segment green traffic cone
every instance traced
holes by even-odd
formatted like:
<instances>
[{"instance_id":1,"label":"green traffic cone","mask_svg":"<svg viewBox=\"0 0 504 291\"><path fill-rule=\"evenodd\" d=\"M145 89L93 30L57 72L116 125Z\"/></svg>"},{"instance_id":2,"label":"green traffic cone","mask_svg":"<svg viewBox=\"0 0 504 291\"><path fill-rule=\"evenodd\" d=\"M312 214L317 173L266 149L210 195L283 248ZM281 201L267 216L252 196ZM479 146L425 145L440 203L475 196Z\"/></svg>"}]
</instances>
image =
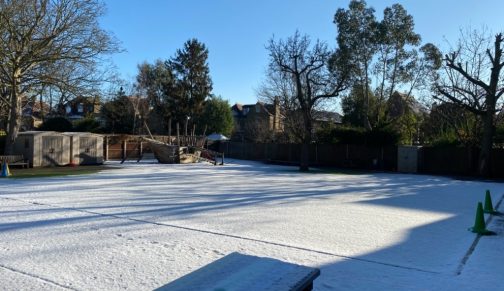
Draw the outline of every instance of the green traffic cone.
<instances>
[{"instance_id":1,"label":"green traffic cone","mask_svg":"<svg viewBox=\"0 0 504 291\"><path fill-rule=\"evenodd\" d=\"M484 213L495 214L497 214L497 210L496 212L494 208L493 209L493 204L491 198L490 191L488 190L486 190L486 192L484 204L484 210L483 208Z\"/></svg>"},{"instance_id":2,"label":"green traffic cone","mask_svg":"<svg viewBox=\"0 0 504 291\"><path fill-rule=\"evenodd\" d=\"M471 231L478 234L483 235L490 235L495 234L495 233L486 229L486 224L484 219L482 203L478 202L477 210L476 214L475 223L473 227L469 229Z\"/></svg>"}]
</instances>

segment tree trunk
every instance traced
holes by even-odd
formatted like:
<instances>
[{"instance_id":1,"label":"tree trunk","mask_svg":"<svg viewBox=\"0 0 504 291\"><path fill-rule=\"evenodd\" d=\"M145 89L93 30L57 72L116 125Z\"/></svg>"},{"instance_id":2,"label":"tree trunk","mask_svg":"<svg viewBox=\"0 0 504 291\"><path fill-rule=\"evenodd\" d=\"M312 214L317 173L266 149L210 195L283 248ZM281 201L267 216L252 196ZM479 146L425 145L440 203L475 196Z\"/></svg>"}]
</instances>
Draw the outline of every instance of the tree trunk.
<instances>
[{"instance_id":1,"label":"tree trunk","mask_svg":"<svg viewBox=\"0 0 504 291\"><path fill-rule=\"evenodd\" d=\"M14 152L14 143L18 135L21 125L21 117L22 119L21 110L21 101L19 95L18 78L15 77L11 89L12 87L10 98L10 104L11 106L9 114L8 125L8 132L6 138L4 153L7 155L12 155Z\"/></svg>"},{"instance_id":2,"label":"tree trunk","mask_svg":"<svg viewBox=\"0 0 504 291\"><path fill-rule=\"evenodd\" d=\"M493 142L493 138L495 130L494 121L493 110L488 110L486 115L483 116L484 120L483 136L481 144L481 148L479 157L478 174L481 176L489 176L490 172L490 168L491 154Z\"/></svg>"},{"instance_id":3,"label":"tree trunk","mask_svg":"<svg viewBox=\"0 0 504 291\"><path fill-rule=\"evenodd\" d=\"M372 129L369 118L370 105L369 88L368 84L369 76L368 69L368 65L366 62L365 69L365 82L363 83L365 87L364 90L365 99L364 104L365 109L364 111L365 113L363 117L363 125L367 131Z\"/></svg>"},{"instance_id":4,"label":"tree trunk","mask_svg":"<svg viewBox=\"0 0 504 291\"><path fill-rule=\"evenodd\" d=\"M300 164L299 170L303 172L305 172L309 171L309 149L312 139L312 125L311 114L308 108L303 108L304 130L305 130L302 147L301 149Z\"/></svg>"}]
</instances>

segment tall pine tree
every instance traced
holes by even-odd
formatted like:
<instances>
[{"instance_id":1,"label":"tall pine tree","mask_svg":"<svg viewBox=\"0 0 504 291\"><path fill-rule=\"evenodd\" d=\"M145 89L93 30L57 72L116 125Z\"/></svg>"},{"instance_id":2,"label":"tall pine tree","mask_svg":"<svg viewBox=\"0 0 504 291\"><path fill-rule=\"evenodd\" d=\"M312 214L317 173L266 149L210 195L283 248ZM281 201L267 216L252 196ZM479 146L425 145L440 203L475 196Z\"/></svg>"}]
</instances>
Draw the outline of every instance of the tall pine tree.
<instances>
[{"instance_id":1,"label":"tall pine tree","mask_svg":"<svg viewBox=\"0 0 504 291\"><path fill-rule=\"evenodd\" d=\"M195 39L191 39L185 43L183 49L178 50L173 58L167 62L168 67L172 70L175 85L171 101L172 107L177 109L173 114L174 117L181 125L188 121L192 123L197 120L203 109L203 103L206 97L210 96L212 88L212 81L210 75L209 66L207 61L208 57L208 50L204 44Z\"/></svg>"}]
</instances>

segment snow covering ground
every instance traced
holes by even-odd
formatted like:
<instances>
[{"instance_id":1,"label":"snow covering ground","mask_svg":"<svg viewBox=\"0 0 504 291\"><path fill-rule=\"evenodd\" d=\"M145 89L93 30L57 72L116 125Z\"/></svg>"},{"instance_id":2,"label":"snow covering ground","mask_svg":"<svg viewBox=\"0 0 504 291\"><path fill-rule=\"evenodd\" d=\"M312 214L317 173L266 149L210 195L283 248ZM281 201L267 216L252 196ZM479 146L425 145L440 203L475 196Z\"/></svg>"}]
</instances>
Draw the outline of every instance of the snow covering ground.
<instances>
[{"instance_id":1,"label":"snow covering ground","mask_svg":"<svg viewBox=\"0 0 504 291\"><path fill-rule=\"evenodd\" d=\"M236 161L223 167L205 164L177 165L163 165L151 162L111 163L116 168L92 175L29 179L0 179L0 290L150 290L164 285L229 253L236 252L320 268L322 274L315 282L314 290L476 290L485 289L504 290L504 216L489 217L489 229L498 232L495 236L478 237L467 229L473 225L477 202L483 200L486 188L491 191L494 205L500 204L504 191L504 184L459 180L443 177L381 173L359 174L299 173L295 167L275 166L243 161Z\"/></svg>"}]
</instances>

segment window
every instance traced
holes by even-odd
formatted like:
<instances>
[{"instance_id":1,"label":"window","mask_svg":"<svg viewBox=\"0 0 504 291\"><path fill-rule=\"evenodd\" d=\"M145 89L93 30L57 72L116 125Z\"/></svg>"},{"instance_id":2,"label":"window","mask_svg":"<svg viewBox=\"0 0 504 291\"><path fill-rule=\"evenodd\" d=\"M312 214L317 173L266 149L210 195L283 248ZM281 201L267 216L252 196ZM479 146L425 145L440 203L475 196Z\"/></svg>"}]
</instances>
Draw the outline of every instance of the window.
<instances>
[{"instance_id":1,"label":"window","mask_svg":"<svg viewBox=\"0 0 504 291\"><path fill-rule=\"evenodd\" d=\"M24 143L25 150L26 149L28 149L30 145L29 139L27 138L25 138Z\"/></svg>"}]
</instances>

